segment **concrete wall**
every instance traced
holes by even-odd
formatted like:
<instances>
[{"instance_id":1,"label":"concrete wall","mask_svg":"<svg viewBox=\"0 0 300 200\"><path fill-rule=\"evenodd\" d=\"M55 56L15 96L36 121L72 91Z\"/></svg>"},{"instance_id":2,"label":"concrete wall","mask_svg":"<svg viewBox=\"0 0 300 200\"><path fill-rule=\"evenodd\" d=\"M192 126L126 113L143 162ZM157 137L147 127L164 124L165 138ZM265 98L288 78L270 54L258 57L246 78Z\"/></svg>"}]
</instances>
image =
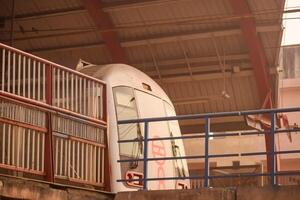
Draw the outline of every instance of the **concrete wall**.
<instances>
[{"instance_id":1,"label":"concrete wall","mask_svg":"<svg viewBox=\"0 0 300 200\"><path fill-rule=\"evenodd\" d=\"M153 200L151 199L160 200L166 200L170 199L175 200L298 200L300 196L300 186L285 186L283 187L264 187L260 188L252 187L225 188L215 188L195 190L180 190L158 191L148 191L126 192L122 192L117 194L115 200Z\"/></svg>"},{"instance_id":2,"label":"concrete wall","mask_svg":"<svg viewBox=\"0 0 300 200\"><path fill-rule=\"evenodd\" d=\"M102 192L89 190L85 190L73 187L67 187L59 185L50 185L46 183L39 182L5 176L0 176L0 199L15 199L46 200L71 200L69 199L76 200L88 200L92 199L97 200L111 200L115 197L113 194Z\"/></svg>"}]
</instances>

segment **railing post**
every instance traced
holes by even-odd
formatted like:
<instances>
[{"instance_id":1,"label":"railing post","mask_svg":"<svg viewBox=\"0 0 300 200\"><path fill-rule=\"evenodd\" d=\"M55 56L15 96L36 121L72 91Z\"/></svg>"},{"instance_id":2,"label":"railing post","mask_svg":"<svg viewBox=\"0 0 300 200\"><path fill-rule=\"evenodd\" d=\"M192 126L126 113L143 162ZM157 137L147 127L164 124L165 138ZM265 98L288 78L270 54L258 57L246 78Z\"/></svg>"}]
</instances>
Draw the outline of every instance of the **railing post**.
<instances>
[{"instance_id":1,"label":"railing post","mask_svg":"<svg viewBox=\"0 0 300 200\"><path fill-rule=\"evenodd\" d=\"M271 138L271 182L272 186L275 186L277 184L276 181L276 176L275 178L276 170L276 162L275 155L276 157L275 152L275 113L273 112L271 112L271 126L270 130Z\"/></svg>"},{"instance_id":2,"label":"railing post","mask_svg":"<svg viewBox=\"0 0 300 200\"><path fill-rule=\"evenodd\" d=\"M143 170L144 174L143 187L144 190L147 190L147 179L148 165L147 167L148 161L148 123L150 122L145 121L144 126L144 146L143 163Z\"/></svg>"},{"instance_id":3,"label":"railing post","mask_svg":"<svg viewBox=\"0 0 300 200\"><path fill-rule=\"evenodd\" d=\"M46 112L46 118L47 132L45 138L45 151L44 149L45 157L45 165L46 180L49 182L53 182L54 180L53 156L52 137L52 121L50 112ZM46 67L45 72L46 70L45 77L42 77L46 79L45 83L46 103L50 105L52 105L52 80L53 82L52 75L52 66L50 65L46 65Z\"/></svg>"},{"instance_id":4,"label":"railing post","mask_svg":"<svg viewBox=\"0 0 300 200\"><path fill-rule=\"evenodd\" d=\"M210 125L210 120L207 116L205 119L205 166L204 171L205 169L204 180L204 187L209 187L209 141Z\"/></svg>"}]
</instances>

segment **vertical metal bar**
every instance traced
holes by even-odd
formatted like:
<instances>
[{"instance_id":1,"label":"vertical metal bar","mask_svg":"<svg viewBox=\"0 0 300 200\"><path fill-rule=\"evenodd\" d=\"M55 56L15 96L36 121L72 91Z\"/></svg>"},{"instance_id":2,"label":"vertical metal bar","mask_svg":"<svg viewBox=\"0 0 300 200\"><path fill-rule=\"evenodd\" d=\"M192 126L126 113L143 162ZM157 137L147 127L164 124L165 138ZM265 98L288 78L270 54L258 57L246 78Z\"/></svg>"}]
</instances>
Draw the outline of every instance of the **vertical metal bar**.
<instances>
[{"instance_id":1,"label":"vertical metal bar","mask_svg":"<svg viewBox=\"0 0 300 200\"><path fill-rule=\"evenodd\" d=\"M59 162L60 165L59 170L60 168L59 173L60 171L59 175L62 175L63 173L63 164L62 166L63 162L63 139L61 138L59 138L60 144L60 154L59 159L60 157Z\"/></svg>"},{"instance_id":2,"label":"vertical metal bar","mask_svg":"<svg viewBox=\"0 0 300 200\"><path fill-rule=\"evenodd\" d=\"M57 100L56 98L57 104L56 103L57 107L60 107L60 69L58 68L56 69L57 73L56 79L56 83L57 89L56 87L57 92L57 96L56 94Z\"/></svg>"},{"instance_id":3,"label":"vertical metal bar","mask_svg":"<svg viewBox=\"0 0 300 200\"><path fill-rule=\"evenodd\" d=\"M96 113L95 98L96 98L95 91L95 85L96 85L94 81L93 80L91 85L92 93L92 101L90 105L91 115L91 117L96 118Z\"/></svg>"},{"instance_id":4,"label":"vertical metal bar","mask_svg":"<svg viewBox=\"0 0 300 200\"><path fill-rule=\"evenodd\" d=\"M7 153L8 151L7 156L7 164L10 165L10 159L11 155L10 151L11 147L11 126L12 125L8 124L8 130L7 134L8 142L7 141L8 145L8 149L7 147L8 150Z\"/></svg>"},{"instance_id":5,"label":"vertical metal bar","mask_svg":"<svg viewBox=\"0 0 300 200\"><path fill-rule=\"evenodd\" d=\"M144 127L144 150L143 165L144 163L143 170L144 176L143 185L143 189L146 190L147 190L147 186L148 164L148 123L150 122L146 121L145 120Z\"/></svg>"},{"instance_id":6,"label":"vertical metal bar","mask_svg":"<svg viewBox=\"0 0 300 200\"><path fill-rule=\"evenodd\" d=\"M41 171L44 172L44 162L45 158L44 160L45 154L44 155L45 149L45 133L42 133L42 140L41 153L42 151L41 156L42 154L41 161Z\"/></svg>"},{"instance_id":7,"label":"vertical metal bar","mask_svg":"<svg viewBox=\"0 0 300 200\"><path fill-rule=\"evenodd\" d=\"M89 181L93 181L93 146L92 145L88 146L90 147L89 152L90 150L89 154L89 158L90 168L90 172Z\"/></svg>"},{"instance_id":8,"label":"vertical metal bar","mask_svg":"<svg viewBox=\"0 0 300 200\"><path fill-rule=\"evenodd\" d=\"M67 168L68 176L70 179L71 175L71 142L73 142L69 139L67 141L68 147L68 151L67 164Z\"/></svg>"},{"instance_id":9,"label":"vertical metal bar","mask_svg":"<svg viewBox=\"0 0 300 200\"><path fill-rule=\"evenodd\" d=\"M77 112L78 112L79 108L78 110L78 98L77 100L78 94L78 77L79 76L75 75L75 95L73 100L75 103L75 107L74 111Z\"/></svg>"},{"instance_id":10,"label":"vertical metal bar","mask_svg":"<svg viewBox=\"0 0 300 200\"><path fill-rule=\"evenodd\" d=\"M25 144L26 136L25 138L26 133L26 129L24 128L22 128L22 168L25 168L25 150L26 152L25 148Z\"/></svg>"},{"instance_id":11,"label":"vertical metal bar","mask_svg":"<svg viewBox=\"0 0 300 200\"><path fill-rule=\"evenodd\" d=\"M7 73L7 91L10 92L10 73L11 69L10 62L11 53L8 49L8 54L7 59L8 57Z\"/></svg>"},{"instance_id":12,"label":"vertical metal bar","mask_svg":"<svg viewBox=\"0 0 300 200\"><path fill-rule=\"evenodd\" d=\"M25 168L30 169L30 164L29 160L30 156L30 145L31 147L30 140L30 131L32 130L28 129L27 132L27 150L26 154L27 160L27 167Z\"/></svg>"},{"instance_id":13,"label":"vertical metal bar","mask_svg":"<svg viewBox=\"0 0 300 200\"><path fill-rule=\"evenodd\" d=\"M14 51L13 56L13 72L12 83L13 81L12 93L15 94L15 88L16 74L16 57L15 59L16 56Z\"/></svg>"},{"instance_id":14,"label":"vertical metal bar","mask_svg":"<svg viewBox=\"0 0 300 200\"><path fill-rule=\"evenodd\" d=\"M55 140L55 175L59 175L58 172L58 168L59 170L58 163L59 163L58 160L59 162L58 158L58 154L59 150L58 143L59 140L58 137L55 137L54 142Z\"/></svg>"},{"instance_id":15,"label":"vertical metal bar","mask_svg":"<svg viewBox=\"0 0 300 200\"><path fill-rule=\"evenodd\" d=\"M62 70L62 108L66 108L65 105L66 102L64 101L66 101L65 98L66 97L65 92L65 80L66 82L65 77L65 72L66 71Z\"/></svg>"},{"instance_id":16,"label":"vertical metal bar","mask_svg":"<svg viewBox=\"0 0 300 200\"><path fill-rule=\"evenodd\" d=\"M3 138L2 143L2 163L5 164L5 153L6 147L5 149L6 145L6 136L5 138L6 134L5 129L6 128L6 124L4 122L3 124L3 136L2 140Z\"/></svg>"},{"instance_id":17,"label":"vertical metal bar","mask_svg":"<svg viewBox=\"0 0 300 200\"><path fill-rule=\"evenodd\" d=\"M99 105L99 109L100 119L104 120L103 119L104 114L105 115L103 107L104 106L103 102L104 104L103 100L104 98L103 94L104 96L104 86L102 85L101 84L99 89L100 91L100 96L99 101L100 99Z\"/></svg>"},{"instance_id":18,"label":"vertical metal bar","mask_svg":"<svg viewBox=\"0 0 300 200\"><path fill-rule=\"evenodd\" d=\"M105 184L110 184L106 182L105 179L104 170L105 172L105 162L109 162L106 160L105 161L105 157L104 152L105 154L104 149L105 148L99 148L101 153L102 154L101 157L103 159L99 160L101 161L101 182L104 183L105 181ZM107 165L109 164L107 163L106 163Z\"/></svg>"},{"instance_id":19,"label":"vertical metal bar","mask_svg":"<svg viewBox=\"0 0 300 200\"><path fill-rule=\"evenodd\" d=\"M81 143L80 147L81 145L81 179L84 180L84 167L83 169L84 165L83 166L84 162L84 143Z\"/></svg>"},{"instance_id":20,"label":"vertical metal bar","mask_svg":"<svg viewBox=\"0 0 300 200\"><path fill-rule=\"evenodd\" d=\"M86 97L86 115L88 116L92 115L90 113L90 109L89 109L91 105L90 106L91 102L91 98L90 87L90 82L92 81L88 80L87 81L87 89L86 87L87 94L85 95Z\"/></svg>"},{"instance_id":21,"label":"vertical metal bar","mask_svg":"<svg viewBox=\"0 0 300 200\"><path fill-rule=\"evenodd\" d=\"M37 88L38 86L37 93L37 100L40 101L41 99L40 94L40 90L41 88L40 87L41 83L40 78L41 72L40 74L41 68L41 64L42 63L38 62L38 68L37 83Z\"/></svg>"},{"instance_id":22,"label":"vertical metal bar","mask_svg":"<svg viewBox=\"0 0 300 200\"><path fill-rule=\"evenodd\" d=\"M75 178L75 141L72 141L72 178Z\"/></svg>"},{"instance_id":23,"label":"vertical metal bar","mask_svg":"<svg viewBox=\"0 0 300 200\"><path fill-rule=\"evenodd\" d=\"M33 93L32 98L35 99L36 99L35 93L36 91L35 92L35 87L36 81L35 83L36 79L36 62L37 61L33 60L33 82L32 80L33 86L32 85L33 89Z\"/></svg>"},{"instance_id":24,"label":"vertical metal bar","mask_svg":"<svg viewBox=\"0 0 300 200\"><path fill-rule=\"evenodd\" d=\"M207 116L205 119L205 170L204 168L205 172L204 178L205 176L204 183L204 187L209 187L209 141L210 125L210 120Z\"/></svg>"},{"instance_id":25,"label":"vertical metal bar","mask_svg":"<svg viewBox=\"0 0 300 200\"><path fill-rule=\"evenodd\" d=\"M39 172L40 170L40 134L42 133L36 132L37 136L37 145L36 150L37 148L37 160L36 164L37 164L36 168Z\"/></svg>"},{"instance_id":26,"label":"vertical metal bar","mask_svg":"<svg viewBox=\"0 0 300 200\"><path fill-rule=\"evenodd\" d=\"M77 97L79 102L79 111L78 112L82 114L82 98L84 98L82 92L81 94L82 88L82 79L83 78L79 77L79 92Z\"/></svg>"},{"instance_id":27,"label":"vertical metal bar","mask_svg":"<svg viewBox=\"0 0 300 200\"><path fill-rule=\"evenodd\" d=\"M45 179L49 182L53 182L54 180L54 174L53 155L53 149L52 142L53 138L52 133L52 113L51 115L49 111L47 114L46 112L46 122L47 132L45 136L45 149L44 153L45 161L44 159L45 173L46 174ZM53 76L52 72L52 67L51 65L47 65L46 67L45 65L45 80L46 78L45 85L45 100L48 105L52 105L52 86L53 80L52 76Z\"/></svg>"},{"instance_id":28,"label":"vertical metal bar","mask_svg":"<svg viewBox=\"0 0 300 200\"><path fill-rule=\"evenodd\" d=\"M21 127L17 127L17 154L16 158L17 158L16 166L19 167L20 167L20 154L21 150L20 152L21 140Z\"/></svg>"},{"instance_id":29,"label":"vertical metal bar","mask_svg":"<svg viewBox=\"0 0 300 200\"><path fill-rule=\"evenodd\" d=\"M19 54L18 57L18 93L16 94L21 95L21 87L20 89L21 85L21 54Z\"/></svg>"},{"instance_id":30,"label":"vertical metal bar","mask_svg":"<svg viewBox=\"0 0 300 200\"><path fill-rule=\"evenodd\" d=\"M57 89L57 71L55 67L52 70L52 101L53 105L58 107L57 104L58 104Z\"/></svg>"},{"instance_id":31,"label":"vertical metal bar","mask_svg":"<svg viewBox=\"0 0 300 200\"><path fill-rule=\"evenodd\" d=\"M91 160L92 156L91 158L92 153L91 149L92 145L88 145L88 151L87 149L88 155L88 164L89 162L88 171L88 176L87 180L91 181L92 167L92 158Z\"/></svg>"},{"instance_id":32,"label":"vertical metal bar","mask_svg":"<svg viewBox=\"0 0 300 200\"><path fill-rule=\"evenodd\" d=\"M273 112L269 113L271 114L271 128L270 132L271 136L271 146L272 144L271 149L271 183L273 186L277 185L276 180L275 173L276 175L276 165L275 161L276 163L275 154L275 113Z\"/></svg>"},{"instance_id":33,"label":"vertical metal bar","mask_svg":"<svg viewBox=\"0 0 300 200\"><path fill-rule=\"evenodd\" d=\"M77 160L76 164L76 168L77 176L75 177L80 178L81 177L80 170L80 161L79 163L80 157L80 144L78 140L77 142L77 146L76 144L77 148L77 152L76 156L77 154L76 162Z\"/></svg>"},{"instance_id":34,"label":"vertical metal bar","mask_svg":"<svg viewBox=\"0 0 300 200\"><path fill-rule=\"evenodd\" d=\"M95 83L95 97L94 95L95 103L95 109L94 107L95 111L95 118L98 119L99 119L99 103L101 102L98 102L99 98L98 97L99 87L98 83Z\"/></svg>"},{"instance_id":35,"label":"vertical metal bar","mask_svg":"<svg viewBox=\"0 0 300 200\"><path fill-rule=\"evenodd\" d=\"M85 144L85 180L88 180L89 176L88 178L88 171L90 170L89 167L89 155L88 151L89 149L89 145L87 144Z\"/></svg>"},{"instance_id":36,"label":"vertical metal bar","mask_svg":"<svg viewBox=\"0 0 300 200\"><path fill-rule=\"evenodd\" d=\"M70 80L69 76L69 72L66 72L66 108L69 109L70 109L69 104L69 98L70 94L69 93L69 78Z\"/></svg>"},{"instance_id":37,"label":"vertical metal bar","mask_svg":"<svg viewBox=\"0 0 300 200\"><path fill-rule=\"evenodd\" d=\"M1 80L2 86L2 91L4 91L5 81L5 60L6 56L5 55L5 49L3 49L2 52L2 82Z\"/></svg>"},{"instance_id":38,"label":"vertical metal bar","mask_svg":"<svg viewBox=\"0 0 300 200\"><path fill-rule=\"evenodd\" d=\"M71 76L71 98L70 96L71 100L71 111L74 111L74 74L73 73L69 76Z\"/></svg>"},{"instance_id":39,"label":"vertical metal bar","mask_svg":"<svg viewBox=\"0 0 300 200\"><path fill-rule=\"evenodd\" d=\"M46 67L44 63L43 65L43 77L42 75L43 83L43 88L42 86L43 90L42 88L43 98L43 102L46 102L46 74L45 70L46 72ZM52 80L47 80L52 82L50 83L53 84L51 83L55 81ZM52 75L51 76L52 78Z\"/></svg>"},{"instance_id":40,"label":"vertical metal bar","mask_svg":"<svg viewBox=\"0 0 300 200\"><path fill-rule=\"evenodd\" d=\"M25 98L26 94L26 89L25 85L26 87L25 81L26 83L26 58L27 57L23 56L23 84L22 82L23 86L23 90L22 93L23 91L22 96L24 96Z\"/></svg>"},{"instance_id":41,"label":"vertical metal bar","mask_svg":"<svg viewBox=\"0 0 300 200\"><path fill-rule=\"evenodd\" d=\"M30 98L31 96L30 92L31 93L30 83L31 79L31 69L30 62L31 64L31 60L29 57L28 61L28 65L27 67L28 73L28 78L27 76L28 82L28 93L27 97Z\"/></svg>"},{"instance_id":42,"label":"vertical metal bar","mask_svg":"<svg viewBox=\"0 0 300 200\"><path fill-rule=\"evenodd\" d=\"M11 165L15 165L15 145L16 141L15 134L16 131L15 131L17 127L16 126L12 126L11 129L12 133L11 131L11 138L12 136L11 140L12 141L11 143L12 149L11 158L12 156L11 161Z\"/></svg>"},{"instance_id":43,"label":"vertical metal bar","mask_svg":"<svg viewBox=\"0 0 300 200\"><path fill-rule=\"evenodd\" d=\"M31 144L32 148L32 154L31 152L32 158L32 163L31 161L32 165L32 169L35 170L36 168L35 169L36 160L35 162L36 150L36 143L35 139L36 141L35 134L36 136L36 131L34 130L32 130L32 146Z\"/></svg>"},{"instance_id":44,"label":"vertical metal bar","mask_svg":"<svg viewBox=\"0 0 300 200\"><path fill-rule=\"evenodd\" d=\"M88 115L87 112L86 105L88 104L87 100L90 98L88 96L90 95L86 93L88 92L87 85L87 79L83 78L83 89L82 93L84 94L80 94L83 99L83 113L81 114Z\"/></svg>"},{"instance_id":45,"label":"vertical metal bar","mask_svg":"<svg viewBox=\"0 0 300 200\"><path fill-rule=\"evenodd\" d=\"M95 146L94 145L93 154L93 173L94 171L93 179L96 183L97 181L97 177L96 179L97 173L97 168L98 170L96 159L98 158L96 156L97 152L97 148L99 147Z\"/></svg>"}]
</instances>

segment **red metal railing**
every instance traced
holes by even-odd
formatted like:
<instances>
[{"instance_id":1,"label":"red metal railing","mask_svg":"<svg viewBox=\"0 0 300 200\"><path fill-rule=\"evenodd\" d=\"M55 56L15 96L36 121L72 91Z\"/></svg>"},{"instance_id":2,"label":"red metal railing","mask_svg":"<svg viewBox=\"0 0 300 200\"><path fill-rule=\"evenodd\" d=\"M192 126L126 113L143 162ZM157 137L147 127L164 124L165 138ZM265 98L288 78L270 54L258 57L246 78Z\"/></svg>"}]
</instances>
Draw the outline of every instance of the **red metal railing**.
<instances>
[{"instance_id":1,"label":"red metal railing","mask_svg":"<svg viewBox=\"0 0 300 200\"><path fill-rule=\"evenodd\" d=\"M1 71L0 88L1 94L16 97L24 100L24 97L29 102L35 101L36 103L43 104L47 104L57 108L56 110L67 113L75 114L78 117L82 117L93 120L98 123L104 123L104 99L105 83L99 80L57 64L38 57L0 43L1 59L0 58Z\"/></svg>"},{"instance_id":2,"label":"red metal railing","mask_svg":"<svg viewBox=\"0 0 300 200\"><path fill-rule=\"evenodd\" d=\"M105 182L105 171L107 155L106 142L106 85L101 81L83 74L0 43L1 56L0 61L0 135L0 173L11 173L15 171L20 171L37 178L56 182L73 183L103 187L108 186Z\"/></svg>"}]
</instances>

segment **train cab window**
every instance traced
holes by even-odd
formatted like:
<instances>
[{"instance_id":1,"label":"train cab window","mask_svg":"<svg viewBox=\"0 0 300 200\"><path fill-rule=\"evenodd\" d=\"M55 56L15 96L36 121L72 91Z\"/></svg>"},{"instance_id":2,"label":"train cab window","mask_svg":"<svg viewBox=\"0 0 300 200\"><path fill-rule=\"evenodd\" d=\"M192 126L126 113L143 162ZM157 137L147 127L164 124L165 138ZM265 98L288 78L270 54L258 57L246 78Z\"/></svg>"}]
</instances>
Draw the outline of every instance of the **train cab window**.
<instances>
[{"instance_id":1,"label":"train cab window","mask_svg":"<svg viewBox=\"0 0 300 200\"><path fill-rule=\"evenodd\" d=\"M136 138L137 142L127 143L119 143L120 152L120 156L128 158L140 158L143 153L143 146L142 139L143 137L140 129L140 125L138 124L126 124L118 125L118 132L119 140L132 140ZM115 106L116 110L117 120L136 119L138 118L138 113L133 89L128 87L121 86L113 88ZM129 168L135 168L138 163L131 163Z\"/></svg>"}]
</instances>

